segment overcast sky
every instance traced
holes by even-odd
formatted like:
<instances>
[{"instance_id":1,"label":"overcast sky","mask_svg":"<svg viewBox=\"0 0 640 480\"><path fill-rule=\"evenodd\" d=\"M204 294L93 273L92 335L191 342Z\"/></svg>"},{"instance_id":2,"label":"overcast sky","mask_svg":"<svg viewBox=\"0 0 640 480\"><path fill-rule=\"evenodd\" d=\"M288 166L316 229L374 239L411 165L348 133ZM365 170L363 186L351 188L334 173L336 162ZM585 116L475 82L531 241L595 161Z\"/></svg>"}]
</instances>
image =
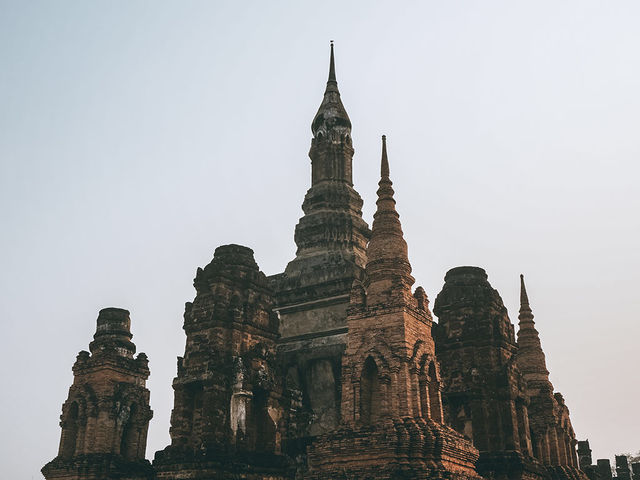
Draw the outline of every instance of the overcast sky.
<instances>
[{"instance_id":1,"label":"overcast sky","mask_svg":"<svg viewBox=\"0 0 640 480\"><path fill-rule=\"evenodd\" d=\"M167 445L177 355L184 354L183 308L194 296L192 281L197 267L208 264L217 245L237 242L251 247L263 272L277 274L295 254L293 234L310 181L310 123L320 103L327 75L329 40L335 40L339 89L353 125L355 187L365 199L364 218L371 223L379 165L380 134L387 133L392 180L416 280L434 301L448 269L464 264L484 267L517 324L519 273L524 273L554 386L564 394L578 439L590 439L595 459L640 449L639 381L640 287L640 155L640 2L553 1L311 2L0 1L0 313L4 344L1 349L0 466L3 479L39 479L39 469L57 454L60 410L72 381L71 367L78 351L89 347L99 309L113 305L131 310L134 343L150 357L152 418L147 458Z\"/></svg>"}]
</instances>

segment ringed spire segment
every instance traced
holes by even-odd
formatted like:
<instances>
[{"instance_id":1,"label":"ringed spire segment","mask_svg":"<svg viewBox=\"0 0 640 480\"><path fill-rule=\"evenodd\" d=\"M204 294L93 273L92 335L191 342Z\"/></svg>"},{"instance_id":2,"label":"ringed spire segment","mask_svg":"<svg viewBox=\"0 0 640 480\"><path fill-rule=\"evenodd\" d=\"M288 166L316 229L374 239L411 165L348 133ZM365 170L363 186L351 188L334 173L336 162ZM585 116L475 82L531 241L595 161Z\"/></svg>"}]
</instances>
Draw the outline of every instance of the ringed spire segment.
<instances>
[{"instance_id":1,"label":"ringed spire segment","mask_svg":"<svg viewBox=\"0 0 640 480\"><path fill-rule=\"evenodd\" d=\"M519 326L517 343L519 348L518 355L518 365L523 373L525 378L529 382L533 381L546 383L550 385L548 377L549 373L546 367L546 362L544 353L542 349L539 333L535 326L534 317L530 306L523 275L521 273L520 278L520 287L521 285L520 297Z\"/></svg>"},{"instance_id":2,"label":"ringed spire segment","mask_svg":"<svg viewBox=\"0 0 640 480\"><path fill-rule=\"evenodd\" d=\"M524 280L524 275L520 273L520 315L524 314L528 319L528 317L533 318L532 311L529 304L529 301Z\"/></svg>"},{"instance_id":3,"label":"ringed spire segment","mask_svg":"<svg viewBox=\"0 0 640 480\"><path fill-rule=\"evenodd\" d=\"M386 136L382 136L381 175L377 192L378 198L376 203L377 207L372 228L372 234L367 251L368 262L366 268L369 282L374 283L394 279L402 279L402 283L410 288L414 281L411 275L411 267L408 257L408 250L397 211L395 206L394 191L392 187L392 182L389 177L389 165L386 142Z\"/></svg>"}]
</instances>

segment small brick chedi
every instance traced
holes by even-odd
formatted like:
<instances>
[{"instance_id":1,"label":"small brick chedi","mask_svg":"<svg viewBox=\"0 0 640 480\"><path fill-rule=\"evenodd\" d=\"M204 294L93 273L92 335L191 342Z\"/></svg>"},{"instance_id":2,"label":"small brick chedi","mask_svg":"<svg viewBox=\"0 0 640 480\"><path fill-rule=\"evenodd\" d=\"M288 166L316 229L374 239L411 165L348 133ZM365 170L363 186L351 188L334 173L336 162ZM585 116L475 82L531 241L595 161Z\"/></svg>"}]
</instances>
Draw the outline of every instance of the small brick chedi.
<instances>
[{"instance_id":1,"label":"small brick chedi","mask_svg":"<svg viewBox=\"0 0 640 480\"><path fill-rule=\"evenodd\" d=\"M145 460L147 430L152 414L149 404L149 391L144 387L149 374L147 357L143 352L134 358L136 348L131 340L129 311L117 308L107 308L100 311L94 340L90 344L90 353L81 350L73 367L74 381L69 390L69 396L62 408L61 423L62 431L58 456L42 468L42 473L48 479L77 480L115 478L133 480L152 478L153 472L150 463Z\"/></svg>"},{"instance_id":2,"label":"small brick chedi","mask_svg":"<svg viewBox=\"0 0 640 480\"><path fill-rule=\"evenodd\" d=\"M413 288L414 280L392 187L386 141L383 136L380 179L372 228L362 219L362 199L353 187L351 123L338 91L332 45L328 82L322 103L312 123L311 184L302 206L304 214L295 229L296 255L282 273L268 277L260 271L249 248L233 244L216 248L212 262L195 273L195 299L185 305L184 322L186 345L184 355L178 358L169 446L156 453L152 464L144 459L148 424L152 416L145 381L149 374L145 354L135 357L127 310L102 309L90 353L81 351L74 366L74 381L62 410L59 455L41 470L48 480L139 479L271 479L408 479L587 480L578 463L575 437L563 395L554 392L522 277L518 337L500 296L491 286L483 268L465 266L450 269L434 304L435 322L423 287ZM585 472L597 472L583 447L581 457Z\"/></svg>"}]
</instances>

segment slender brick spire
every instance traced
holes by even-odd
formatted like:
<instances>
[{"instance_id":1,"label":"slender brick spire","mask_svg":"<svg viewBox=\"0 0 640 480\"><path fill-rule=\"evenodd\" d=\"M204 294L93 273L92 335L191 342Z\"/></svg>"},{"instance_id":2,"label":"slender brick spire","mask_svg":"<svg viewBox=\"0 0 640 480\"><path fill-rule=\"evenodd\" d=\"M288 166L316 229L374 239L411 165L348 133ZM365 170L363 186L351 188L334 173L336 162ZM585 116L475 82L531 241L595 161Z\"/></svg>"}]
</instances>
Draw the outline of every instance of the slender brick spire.
<instances>
[{"instance_id":1,"label":"slender brick spire","mask_svg":"<svg viewBox=\"0 0 640 480\"><path fill-rule=\"evenodd\" d=\"M381 177L378 190L377 210L374 216L371 238L367 250L367 263L366 268L369 298L378 290L384 290L387 295L391 293L390 288L391 282L395 288L400 287L404 292L409 291L414 280L411 274L411 266L409 261L407 244L404 239L400 221L395 206L394 192L389 175L389 165L386 142L386 136L382 136ZM372 288L377 284L380 288Z\"/></svg>"},{"instance_id":2,"label":"slender brick spire","mask_svg":"<svg viewBox=\"0 0 640 480\"><path fill-rule=\"evenodd\" d=\"M534 316L530 307L524 280L524 276L521 273L520 278L521 284L519 320L518 342L518 365L524 375L527 382L542 382L549 383L548 379L549 373L546 367L546 361L537 329L535 327Z\"/></svg>"}]
</instances>

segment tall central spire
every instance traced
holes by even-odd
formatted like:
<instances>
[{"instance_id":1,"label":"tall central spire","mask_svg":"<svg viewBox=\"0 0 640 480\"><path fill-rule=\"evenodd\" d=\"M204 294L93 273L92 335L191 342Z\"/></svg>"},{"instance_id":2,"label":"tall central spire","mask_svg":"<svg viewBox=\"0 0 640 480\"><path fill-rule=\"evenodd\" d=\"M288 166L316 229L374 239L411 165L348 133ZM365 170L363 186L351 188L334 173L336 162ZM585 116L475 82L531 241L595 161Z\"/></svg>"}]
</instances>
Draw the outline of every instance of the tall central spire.
<instances>
[{"instance_id":1,"label":"tall central spire","mask_svg":"<svg viewBox=\"0 0 640 480\"><path fill-rule=\"evenodd\" d=\"M549 383L548 379L549 373L546 367L546 362L544 353L542 349L539 333L535 327L534 316L530 306L523 275L521 273L520 278L521 289L520 296L519 326L518 337L518 365L528 383L532 382L534 383L538 382Z\"/></svg>"},{"instance_id":2,"label":"tall central spire","mask_svg":"<svg viewBox=\"0 0 640 480\"><path fill-rule=\"evenodd\" d=\"M351 123L342 103L337 85L334 46L332 42L330 49L328 80L321 104L312 122L313 136L309 153L311 161L311 187L307 192L302 207L304 214L296 228L295 241L298 248L295 260L288 265L286 271L288 278L309 275L304 281L317 282L320 278L337 286L336 278L340 277L350 290L353 277L361 277L366 262L365 251L370 230L362 218L362 198L353 188L352 177L352 162L354 151L351 138ZM332 272L318 276L318 269L322 267Z\"/></svg>"},{"instance_id":3,"label":"tall central spire","mask_svg":"<svg viewBox=\"0 0 640 480\"><path fill-rule=\"evenodd\" d=\"M386 141L386 136L382 135L381 173L378 191L377 210L374 216L371 239L367 248L367 262L366 269L368 288L368 298L372 299L377 291L385 294L379 299L383 301L385 296L393 295L393 291L400 287L400 291L410 294L410 287L415 282L411 274L411 266L409 262L407 244L404 239L400 221L395 206L394 192L390 178L390 173Z\"/></svg>"}]
</instances>

